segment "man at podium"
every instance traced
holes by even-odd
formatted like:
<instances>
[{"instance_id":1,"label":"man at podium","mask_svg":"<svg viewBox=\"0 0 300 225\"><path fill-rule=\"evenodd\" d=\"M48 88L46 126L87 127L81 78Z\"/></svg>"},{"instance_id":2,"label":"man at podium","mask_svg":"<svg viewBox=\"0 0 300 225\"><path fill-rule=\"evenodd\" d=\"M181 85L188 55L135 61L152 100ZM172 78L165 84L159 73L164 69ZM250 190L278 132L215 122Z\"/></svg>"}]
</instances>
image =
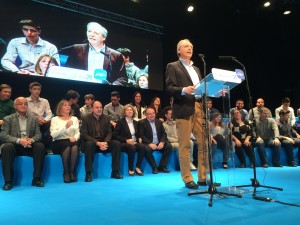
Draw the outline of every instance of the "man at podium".
<instances>
[{"instance_id":1,"label":"man at podium","mask_svg":"<svg viewBox=\"0 0 300 225\"><path fill-rule=\"evenodd\" d=\"M187 39L183 39L177 45L177 53L179 60L168 64L166 68L166 80L167 92L174 97L173 108L173 114L176 121L179 147L179 160L182 180L184 181L186 187L190 189L197 189L199 184L201 186L206 186L206 178L207 156L205 151L204 129L203 125L204 115L202 107L201 99L197 99L193 93L196 89L195 86L201 80L201 76L199 68L195 67L191 59L193 52L193 44ZM194 134L198 143L198 183L194 182L193 177L190 171L190 150L191 152L190 137L191 132Z\"/></svg>"}]
</instances>

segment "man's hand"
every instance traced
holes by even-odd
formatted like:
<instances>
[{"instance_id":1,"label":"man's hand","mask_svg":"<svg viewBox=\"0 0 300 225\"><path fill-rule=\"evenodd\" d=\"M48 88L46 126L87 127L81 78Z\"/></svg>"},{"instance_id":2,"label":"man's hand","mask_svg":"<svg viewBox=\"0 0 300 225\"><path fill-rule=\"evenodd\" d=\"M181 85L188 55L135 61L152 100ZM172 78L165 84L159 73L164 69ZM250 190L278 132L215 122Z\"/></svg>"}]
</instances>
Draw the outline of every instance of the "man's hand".
<instances>
[{"instance_id":1,"label":"man's hand","mask_svg":"<svg viewBox=\"0 0 300 225\"><path fill-rule=\"evenodd\" d=\"M238 147L241 147L242 145L242 143L237 139L236 138L235 142Z\"/></svg>"},{"instance_id":2,"label":"man's hand","mask_svg":"<svg viewBox=\"0 0 300 225\"><path fill-rule=\"evenodd\" d=\"M19 142L24 148L31 148L32 146L31 147L32 141L30 138L21 138Z\"/></svg>"},{"instance_id":3,"label":"man's hand","mask_svg":"<svg viewBox=\"0 0 300 225\"><path fill-rule=\"evenodd\" d=\"M246 139L243 144L246 146L250 146L251 144L251 142L250 141Z\"/></svg>"},{"instance_id":4,"label":"man's hand","mask_svg":"<svg viewBox=\"0 0 300 225\"><path fill-rule=\"evenodd\" d=\"M157 145L156 145L152 143L149 144L149 145L152 150L156 150L157 149Z\"/></svg>"},{"instance_id":5,"label":"man's hand","mask_svg":"<svg viewBox=\"0 0 300 225\"><path fill-rule=\"evenodd\" d=\"M99 149L103 151L107 150L108 146L108 143L106 142L97 142L96 144L99 148Z\"/></svg>"},{"instance_id":6,"label":"man's hand","mask_svg":"<svg viewBox=\"0 0 300 225\"><path fill-rule=\"evenodd\" d=\"M39 117L38 119L39 125L42 125L46 123L46 121L43 117Z\"/></svg>"},{"instance_id":7,"label":"man's hand","mask_svg":"<svg viewBox=\"0 0 300 225\"><path fill-rule=\"evenodd\" d=\"M280 141L277 139L275 139L274 142L275 145L280 145Z\"/></svg>"},{"instance_id":8,"label":"man's hand","mask_svg":"<svg viewBox=\"0 0 300 225\"><path fill-rule=\"evenodd\" d=\"M263 139L259 137L256 139L256 143L263 142Z\"/></svg>"},{"instance_id":9,"label":"man's hand","mask_svg":"<svg viewBox=\"0 0 300 225\"><path fill-rule=\"evenodd\" d=\"M184 88L184 92L187 94L191 94L192 93L197 89L193 86L189 86Z\"/></svg>"},{"instance_id":10,"label":"man's hand","mask_svg":"<svg viewBox=\"0 0 300 225\"><path fill-rule=\"evenodd\" d=\"M111 125L115 128L117 123L115 122L111 122Z\"/></svg>"},{"instance_id":11,"label":"man's hand","mask_svg":"<svg viewBox=\"0 0 300 225\"><path fill-rule=\"evenodd\" d=\"M127 138L126 143L132 145L134 144L134 140L132 139L128 139Z\"/></svg>"},{"instance_id":12,"label":"man's hand","mask_svg":"<svg viewBox=\"0 0 300 225\"><path fill-rule=\"evenodd\" d=\"M159 150L163 148L164 147L164 143L162 142L160 142L157 147L158 150L159 148Z\"/></svg>"}]
</instances>

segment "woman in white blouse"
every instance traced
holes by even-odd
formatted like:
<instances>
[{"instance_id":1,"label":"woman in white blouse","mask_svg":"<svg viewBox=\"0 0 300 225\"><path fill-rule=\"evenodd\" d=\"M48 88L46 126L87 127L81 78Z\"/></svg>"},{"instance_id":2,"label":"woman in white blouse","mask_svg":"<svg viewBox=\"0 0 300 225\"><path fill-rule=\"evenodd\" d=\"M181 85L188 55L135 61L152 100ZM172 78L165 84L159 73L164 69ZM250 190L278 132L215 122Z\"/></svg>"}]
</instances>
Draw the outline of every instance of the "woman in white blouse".
<instances>
[{"instance_id":1,"label":"woman in white blouse","mask_svg":"<svg viewBox=\"0 0 300 225\"><path fill-rule=\"evenodd\" d=\"M51 122L50 133L53 138L53 145L52 149L54 154L61 154L64 169L63 178L65 183L76 182L77 178L75 174L75 167L77 162L78 154L78 140L80 136L79 126L79 122L77 117L71 116L71 108L67 100L61 100L58 104L56 112L56 117L52 118Z\"/></svg>"}]
</instances>

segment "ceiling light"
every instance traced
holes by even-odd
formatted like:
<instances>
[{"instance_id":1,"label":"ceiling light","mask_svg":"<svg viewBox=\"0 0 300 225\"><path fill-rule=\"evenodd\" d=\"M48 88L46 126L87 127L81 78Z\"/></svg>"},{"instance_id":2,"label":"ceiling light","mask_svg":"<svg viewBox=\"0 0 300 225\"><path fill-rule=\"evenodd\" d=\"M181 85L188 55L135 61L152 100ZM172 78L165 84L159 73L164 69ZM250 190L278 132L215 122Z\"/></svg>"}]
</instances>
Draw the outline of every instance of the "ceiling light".
<instances>
[{"instance_id":1,"label":"ceiling light","mask_svg":"<svg viewBox=\"0 0 300 225\"><path fill-rule=\"evenodd\" d=\"M272 4L271 3L267 1L267 2L264 3L264 7L268 7Z\"/></svg>"},{"instance_id":2,"label":"ceiling light","mask_svg":"<svg viewBox=\"0 0 300 225\"><path fill-rule=\"evenodd\" d=\"M188 12L192 12L194 9L195 8L191 5L189 6L188 6L187 10Z\"/></svg>"},{"instance_id":3,"label":"ceiling light","mask_svg":"<svg viewBox=\"0 0 300 225\"><path fill-rule=\"evenodd\" d=\"M288 15L292 12L288 10L287 10L283 12L284 15Z\"/></svg>"}]
</instances>

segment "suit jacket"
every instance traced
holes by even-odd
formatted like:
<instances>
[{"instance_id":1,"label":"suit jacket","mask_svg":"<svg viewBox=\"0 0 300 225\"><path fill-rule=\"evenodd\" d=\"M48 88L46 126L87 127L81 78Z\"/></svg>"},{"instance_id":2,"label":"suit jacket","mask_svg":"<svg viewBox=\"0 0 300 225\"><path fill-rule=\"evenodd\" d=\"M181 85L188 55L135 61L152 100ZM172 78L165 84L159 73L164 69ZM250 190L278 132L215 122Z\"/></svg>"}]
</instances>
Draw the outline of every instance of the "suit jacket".
<instances>
[{"instance_id":1,"label":"suit jacket","mask_svg":"<svg viewBox=\"0 0 300 225\"><path fill-rule=\"evenodd\" d=\"M104 142L108 142L111 140L112 134L110 119L109 117L103 114L100 117L100 138L99 140L95 139L97 135L96 132L95 120L96 120L93 114L91 113L90 113L85 116L82 119L81 134L81 138L83 142L91 141L95 142L95 144L99 141Z\"/></svg>"},{"instance_id":2,"label":"suit jacket","mask_svg":"<svg viewBox=\"0 0 300 225\"><path fill-rule=\"evenodd\" d=\"M173 108L173 114L175 118L183 119L188 117L194 114L195 102L195 95L182 95L182 89L185 87L194 85L187 71L182 63L178 60L179 61L173 62L168 64L166 68L166 87L168 94L174 97ZM199 77L199 80L201 80L201 74L199 68L193 66Z\"/></svg>"},{"instance_id":3,"label":"suit jacket","mask_svg":"<svg viewBox=\"0 0 300 225\"><path fill-rule=\"evenodd\" d=\"M142 143L146 144L150 144L153 143L153 134L151 125L147 118L146 118L139 121L138 122L138 136L142 139ZM167 142L167 135L161 121L157 119L155 119L155 124L157 133L158 141L163 143Z\"/></svg>"},{"instance_id":4,"label":"suit jacket","mask_svg":"<svg viewBox=\"0 0 300 225\"><path fill-rule=\"evenodd\" d=\"M129 127L125 118L123 118L119 120L118 119L117 124L113 132L113 139L117 140L121 142L126 143L127 138L128 139L131 139L132 137ZM135 130L135 135L137 141L138 139L138 131L137 126L138 122L134 120L133 121L133 125Z\"/></svg>"},{"instance_id":5,"label":"suit jacket","mask_svg":"<svg viewBox=\"0 0 300 225\"><path fill-rule=\"evenodd\" d=\"M121 53L108 47L105 47L105 54L104 58L103 69L107 71L107 81L112 84L116 85L120 85L127 86L127 77L126 70L124 64L123 58ZM88 60L89 48L89 44L76 44L78 45L74 45L73 49L71 50L70 54L66 63L67 68L68 67L85 70L88 70Z\"/></svg>"},{"instance_id":6,"label":"suit jacket","mask_svg":"<svg viewBox=\"0 0 300 225\"><path fill-rule=\"evenodd\" d=\"M3 118L4 122L2 126L1 137L1 141L3 144L6 143L16 143L16 142L21 136L20 127L18 118L17 113L14 113L14 114L7 116ZM38 120L35 116L29 113L27 114L26 123L26 134L27 132L29 138L33 139L35 141L40 141L42 136L41 134L39 125Z\"/></svg>"}]
</instances>

